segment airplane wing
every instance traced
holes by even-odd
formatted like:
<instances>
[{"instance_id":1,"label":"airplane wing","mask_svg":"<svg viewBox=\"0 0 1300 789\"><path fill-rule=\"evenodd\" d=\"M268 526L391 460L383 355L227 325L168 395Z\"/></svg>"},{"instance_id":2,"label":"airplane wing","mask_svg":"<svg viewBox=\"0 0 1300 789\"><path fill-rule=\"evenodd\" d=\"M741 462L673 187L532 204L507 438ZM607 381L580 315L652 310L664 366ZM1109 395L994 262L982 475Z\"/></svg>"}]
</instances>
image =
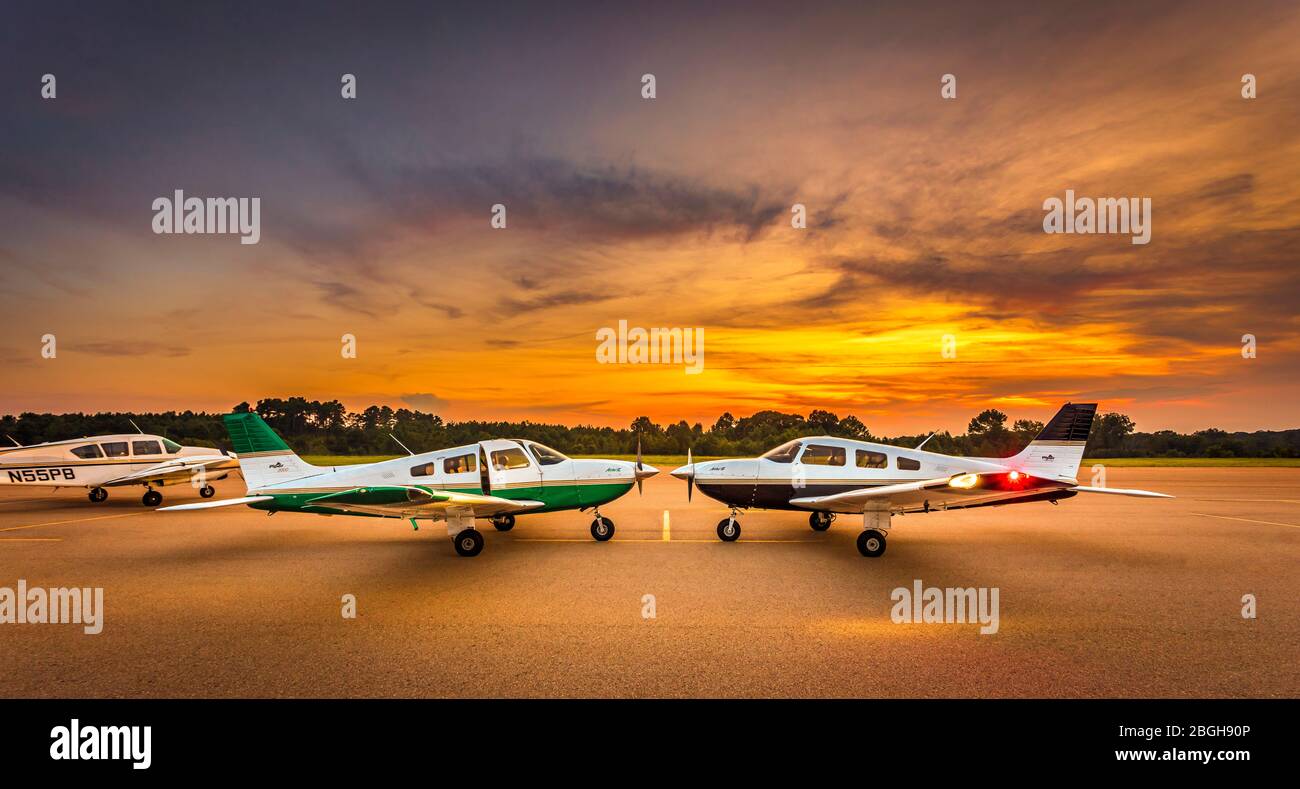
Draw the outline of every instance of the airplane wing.
<instances>
[{"instance_id":1,"label":"airplane wing","mask_svg":"<svg viewBox=\"0 0 1300 789\"><path fill-rule=\"evenodd\" d=\"M1069 482L1039 478L1017 472L1003 472L958 474L954 476L862 488L824 496L792 498L790 504L807 509L843 513L860 513L869 508L888 506L892 511L903 512L964 507L1021 498L1042 497L1071 489Z\"/></svg>"},{"instance_id":2,"label":"airplane wing","mask_svg":"<svg viewBox=\"0 0 1300 789\"><path fill-rule=\"evenodd\" d=\"M232 462L234 458L219 454L180 458L164 461L144 469L126 474L101 483L102 487L138 484L148 481L162 480L164 482L171 482L189 479L199 470L226 463ZM223 470L222 476L229 472ZM234 471L233 467L228 471Z\"/></svg>"},{"instance_id":3,"label":"airplane wing","mask_svg":"<svg viewBox=\"0 0 1300 789\"><path fill-rule=\"evenodd\" d=\"M514 513L545 507L544 502L532 500L514 500L495 496L447 491L415 486L370 486L328 493L306 501L302 505L304 509L318 511L326 514L334 512L357 512L390 517L440 519L452 516L486 517L501 513Z\"/></svg>"},{"instance_id":4,"label":"airplane wing","mask_svg":"<svg viewBox=\"0 0 1300 789\"><path fill-rule=\"evenodd\" d=\"M1079 486L1071 480L1049 479L1011 470L1004 472L975 472L912 482L862 488L824 496L794 498L789 503L803 508L841 513L860 513L869 508L887 508L898 512L965 507L1006 502L1016 499L1054 499L1080 492L1159 498L1173 498L1165 494L1139 490Z\"/></svg>"},{"instance_id":5,"label":"airplane wing","mask_svg":"<svg viewBox=\"0 0 1300 789\"><path fill-rule=\"evenodd\" d=\"M1101 487L1077 486L1071 489L1079 492L1096 493L1140 497L1175 498L1171 495L1142 490L1132 489L1120 489Z\"/></svg>"}]
</instances>

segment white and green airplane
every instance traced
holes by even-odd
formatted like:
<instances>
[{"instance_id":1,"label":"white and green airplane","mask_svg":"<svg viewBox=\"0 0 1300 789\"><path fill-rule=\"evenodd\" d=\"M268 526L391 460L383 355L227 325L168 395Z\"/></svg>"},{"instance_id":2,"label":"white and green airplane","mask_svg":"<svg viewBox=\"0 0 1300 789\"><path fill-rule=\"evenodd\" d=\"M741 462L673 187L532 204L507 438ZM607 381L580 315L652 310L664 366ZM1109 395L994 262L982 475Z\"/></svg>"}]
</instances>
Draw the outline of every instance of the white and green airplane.
<instances>
[{"instance_id":1,"label":"white and green airplane","mask_svg":"<svg viewBox=\"0 0 1300 789\"><path fill-rule=\"evenodd\" d=\"M593 539L607 542L614 534L614 521L601 515L598 508L615 500L659 471L641 461L639 446L636 461L569 458L553 449L529 440L496 439L374 463L334 467L315 467L302 460L255 412L240 412L223 416L248 490L242 498L168 507L159 511L191 510L240 504L274 513L279 511L408 519L418 531L418 520L444 520L457 554L474 557L483 549L484 537L474 526L476 518L490 518L497 530L510 531L518 514L590 508L595 516L590 528Z\"/></svg>"}]
</instances>

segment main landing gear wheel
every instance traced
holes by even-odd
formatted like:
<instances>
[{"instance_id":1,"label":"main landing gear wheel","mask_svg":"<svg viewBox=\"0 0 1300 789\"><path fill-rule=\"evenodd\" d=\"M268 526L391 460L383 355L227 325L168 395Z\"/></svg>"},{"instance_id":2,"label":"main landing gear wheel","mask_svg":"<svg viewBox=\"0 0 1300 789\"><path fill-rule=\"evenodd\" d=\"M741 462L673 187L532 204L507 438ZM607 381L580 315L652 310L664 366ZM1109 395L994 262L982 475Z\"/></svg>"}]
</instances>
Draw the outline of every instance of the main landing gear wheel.
<instances>
[{"instance_id":1,"label":"main landing gear wheel","mask_svg":"<svg viewBox=\"0 0 1300 789\"><path fill-rule=\"evenodd\" d=\"M733 518L727 518L720 521L717 526L717 534L720 540L727 542L734 542L739 538L741 531L739 522Z\"/></svg>"},{"instance_id":2,"label":"main landing gear wheel","mask_svg":"<svg viewBox=\"0 0 1300 789\"><path fill-rule=\"evenodd\" d=\"M151 489L142 496L142 503L148 507L154 507L159 505L162 501L162 495L158 492Z\"/></svg>"},{"instance_id":3,"label":"main landing gear wheel","mask_svg":"<svg viewBox=\"0 0 1300 789\"><path fill-rule=\"evenodd\" d=\"M493 516L492 521L493 526L498 530L503 532L511 530L515 524L515 517L512 513Z\"/></svg>"},{"instance_id":4,"label":"main landing gear wheel","mask_svg":"<svg viewBox=\"0 0 1300 789\"><path fill-rule=\"evenodd\" d=\"M470 528L462 531L453 538L453 543L456 551L460 556L467 557L472 557L478 555L481 551L484 545L484 538L477 530Z\"/></svg>"},{"instance_id":5,"label":"main landing gear wheel","mask_svg":"<svg viewBox=\"0 0 1300 789\"><path fill-rule=\"evenodd\" d=\"M885 552L886 546L886 537L884 533L876 530L866 530L861 533L857 539L857 546L861 554L866 557L875 558L880 556Z\"/></svg>"},{"instance_id":6,"label":"main landing gear wheel","mask_svg":"<svg viewBox=\"0 0 1300 789\"><path fill-rule=\"evenodd\" d=\"M834 513L816 511L810 514L809 518L809 522L812 529L819 532L826 531L831 525L835 518Z\"/></svg>"},{"instance_id":7,"label":"main landing gear wheel","mask_svg":"<svg viewBox=\"0 0 1300 789\"><path fill-rule=\"evenodd\" d=\"M105 501L108 497L108 492L103 488L97 487L90 490L88 497L91 502L98 503Z\"/></svg>"},{"instance_id":8,"label":"main landing gear wheel","mask_svg":"<svg viewBox=\"0 0 1300 789\"><path fill-rule=\"evenodd\" d=\"M592 523L590 528L592 537L598 541L607 541L612 538L615 528L613 521L607 517L599 516Z\"/></svg>"},{"instance_id":9,"label":"main landing gear wheel","mask_svg":"<svg viewBox=\"0 0 1300 789\"><path fill-rule=\"evenodd\" d=\"M211 498L215 493L215 488L209 484L210 485L204 485L201 489L200 487L199 493L202 498Z\"/></svg>"}]
</instances>

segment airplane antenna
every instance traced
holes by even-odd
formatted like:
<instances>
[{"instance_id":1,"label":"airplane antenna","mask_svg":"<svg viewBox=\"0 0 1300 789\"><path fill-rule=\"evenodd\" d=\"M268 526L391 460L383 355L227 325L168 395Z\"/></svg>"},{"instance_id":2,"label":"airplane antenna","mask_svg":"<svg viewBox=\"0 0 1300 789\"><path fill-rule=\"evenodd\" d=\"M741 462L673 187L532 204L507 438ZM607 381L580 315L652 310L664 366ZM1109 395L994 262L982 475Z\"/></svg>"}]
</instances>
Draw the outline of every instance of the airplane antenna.
<instances>
[{"instance_id":1,"label":"airplane antenna","mask_svg":"<svg viewBox=\"0 0 1300 789\"><path fill-rule=\"evenodd\" d=\"M931 433L928 437L918 444L914 449L919 450L926 443L937 434L937 431Z\"/></svg>"},{"instance_id":2,"label":"airplane antenna","mask_svg":"<svg viewBox=\"0 0 1300 789\"><path fill-rule=\"evenodd\" d=\"M408 452L408 455L414 455L415 453L405 446L394 434L390 433L390 437L401 447Z\"/></svg>"},{"instance_id":3,"label":"airplane antenna","mask_svg":"<svg viewBox=\"0 0 1300 789\"><path fill-rule=\"evenodd\" d=\"M6 437L16 446L14 447L22 448L23 445L17 441L10 435L6 433Z\"/></svg>"},{"instance_id":4,"label":"airplane antenna","mask_svg":"<svg viewBox=\"0 0 1300 789\"><path fill-rule=\"evenodd\" d=\"M128 422L136 429L138 433L143 435L143 431L139 427L133 420L128 419Z\"/></svg>"}]
</instances>

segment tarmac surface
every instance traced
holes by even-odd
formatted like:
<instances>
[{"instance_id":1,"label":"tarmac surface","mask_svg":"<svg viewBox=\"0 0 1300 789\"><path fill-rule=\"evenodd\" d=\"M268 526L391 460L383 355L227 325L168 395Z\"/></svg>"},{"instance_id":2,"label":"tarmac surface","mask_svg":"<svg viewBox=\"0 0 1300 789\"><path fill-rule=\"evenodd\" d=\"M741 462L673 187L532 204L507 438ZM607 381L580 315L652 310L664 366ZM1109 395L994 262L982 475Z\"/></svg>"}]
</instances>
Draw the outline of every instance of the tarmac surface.
<instances>
[{"instance_id":1,"label":"tarmac surface","mask_svg":"<svg viewBox=\"0 0 1300 789\"><path fill-rule=\"evenodd\" d=\"M0 624L0 697L1291 697L1300 691L1300 468L1115 468L1106 484L1171 493L1175 500L1080 495L1070 500L895 517L884 557L864 559L854 545L861 521L842 515L827 533L815 533L799 512L746 512L740 542L720 543L713 532L726 508L698 494L688 505L683 484L663 474L601 511L618 525L611 543L589 538L590 513L565 512L523 517L505 534L480 521L487 545L478 558L457 557L441 523L425 523L417 533L402 520L261 513L242 507L159 514L140 505L141 488L112 488L108 502L92 505L79 489L0 489L0 587L104 587L104 626L96 636L73 624ZM927 587L997 587L998 632L981 636L979 624L894 624L892 590L919 580ZM188 487L162 489L166 505L200 500ZM242 480L217 482L218 499L244 495ZM1257 599L1257 619L1242 618L1243 594ZM345 594L356 595L356 618L341 616Z\"/></svg>"}]
</instances>

